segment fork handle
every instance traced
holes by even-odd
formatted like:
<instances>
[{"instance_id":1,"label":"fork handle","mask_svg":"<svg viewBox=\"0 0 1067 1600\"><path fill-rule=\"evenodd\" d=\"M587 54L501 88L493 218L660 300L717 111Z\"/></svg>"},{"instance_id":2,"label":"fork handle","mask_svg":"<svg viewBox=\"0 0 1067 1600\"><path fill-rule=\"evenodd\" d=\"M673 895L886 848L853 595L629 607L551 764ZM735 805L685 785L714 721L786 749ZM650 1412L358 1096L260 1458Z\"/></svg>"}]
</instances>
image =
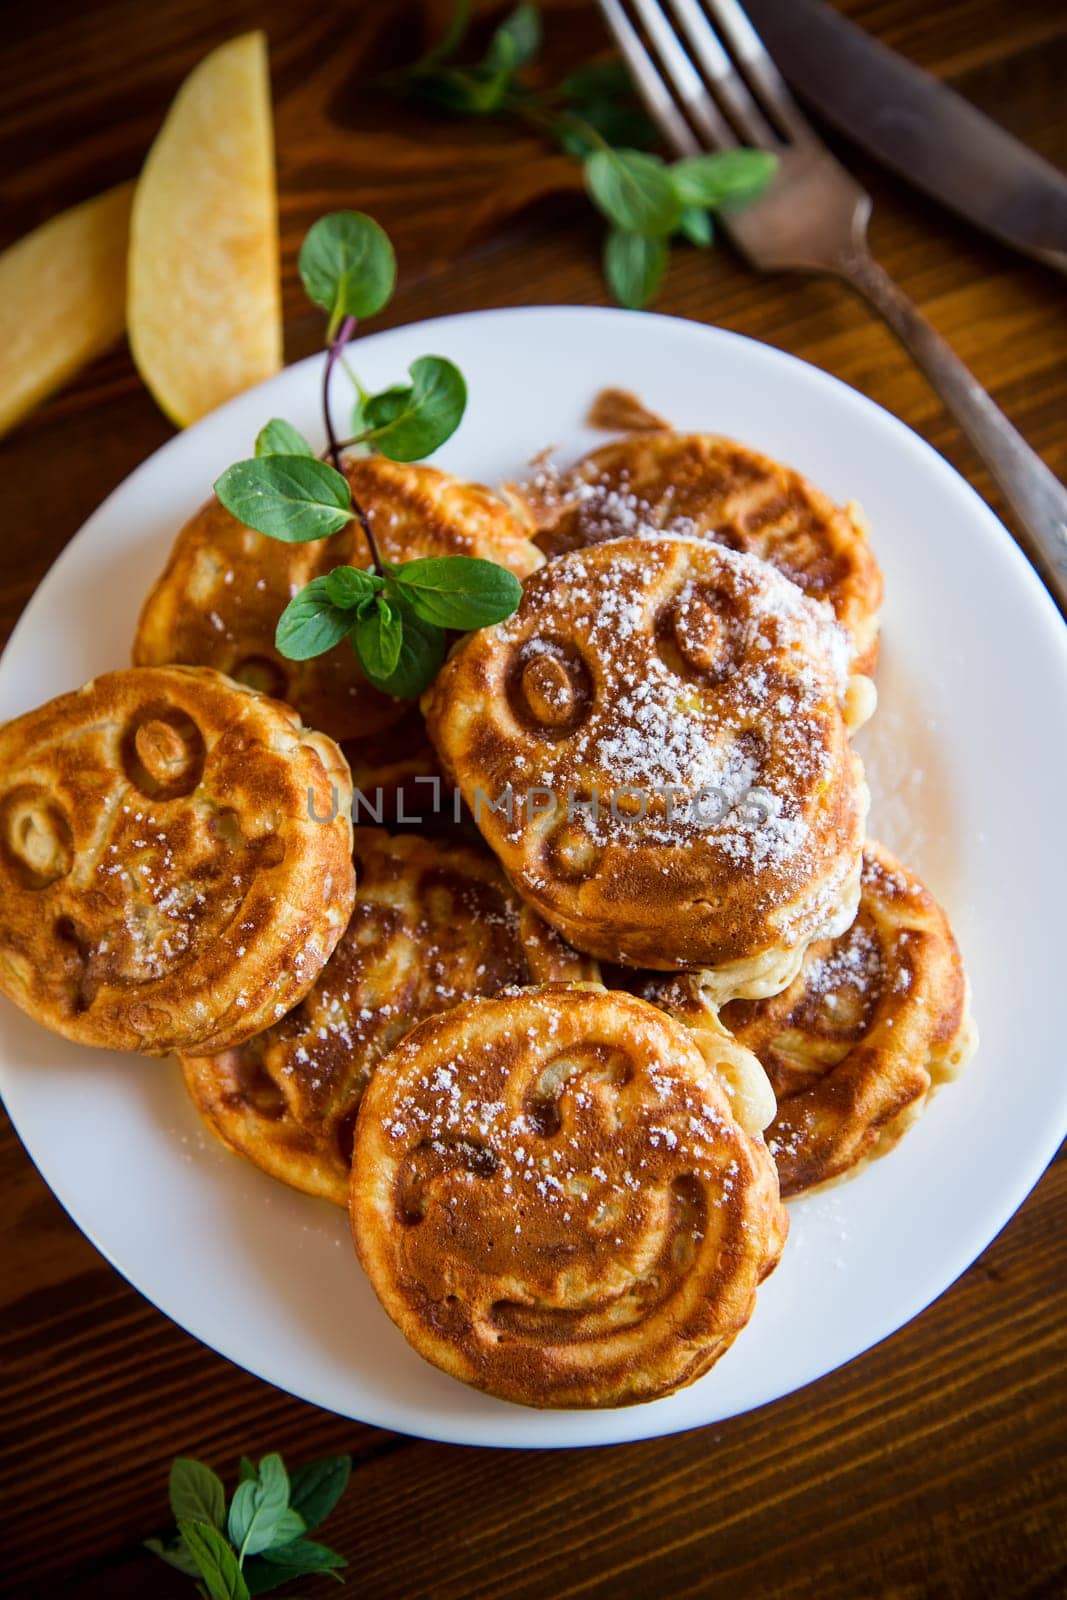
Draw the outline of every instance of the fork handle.
<instances>
[{"instance_id":1,"label":"fork handle","mask_svg":"<svg viewBox=\"0 0 1067 1600\"><path fill-rule=\"evenodd\" d=\"M1063 611L1067 612L1067 489L1031 448L952 349L869 252L857 248L839 267L842 277L854 287L883 318L924 373L991 472L1029 538L1030 553Z\"/></svg>"}]
</instances>

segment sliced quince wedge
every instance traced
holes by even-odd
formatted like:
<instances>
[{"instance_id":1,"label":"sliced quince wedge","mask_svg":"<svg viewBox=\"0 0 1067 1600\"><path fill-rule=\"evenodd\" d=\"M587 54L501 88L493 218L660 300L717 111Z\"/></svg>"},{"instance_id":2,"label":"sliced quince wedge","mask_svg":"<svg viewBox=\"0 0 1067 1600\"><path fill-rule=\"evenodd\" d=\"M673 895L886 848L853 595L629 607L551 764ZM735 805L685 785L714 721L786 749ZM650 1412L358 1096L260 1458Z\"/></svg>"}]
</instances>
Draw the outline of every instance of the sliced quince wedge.
<instances>
[{"instance_id":1,"label":"sliced quince wedge","mask_svg":"<svg viewBox=\"0 0 1067 1600\"><path fill-rule=\"evenodd\" d=\"M126 304L126 257L133 184L129 182L57 215L0 254L0 433L4 432L78 370L116 342L123 332Z\"/></svg>"},{"instance_id":2,"label":"sliced quince wedge","mask_svg":"<svg viewBox=\"0 0 1067 1600\"><path fill-rule=\"evenodd\" d=\"M266 38L258 30L231 40L206 57L185 80L148 155L134 198L130 236L128 327L131 348L140 373L162 409L179 425L189 424L234 395L279 370L282 342L273 131Z\"/></svg>"}]
</instances>

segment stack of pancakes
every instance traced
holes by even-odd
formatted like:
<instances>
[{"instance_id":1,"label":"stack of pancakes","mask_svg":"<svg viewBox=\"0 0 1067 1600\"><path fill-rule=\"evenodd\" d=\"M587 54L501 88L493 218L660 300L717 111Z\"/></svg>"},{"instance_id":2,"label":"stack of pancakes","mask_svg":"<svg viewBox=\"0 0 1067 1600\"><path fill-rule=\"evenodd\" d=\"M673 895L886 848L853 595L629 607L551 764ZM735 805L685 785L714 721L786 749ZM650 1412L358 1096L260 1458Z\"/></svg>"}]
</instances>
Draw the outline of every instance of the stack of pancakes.
<instances>
[{"instance_id":1,"label":"stack of pancakes","mask_svg":"<svg viewBox=\"0 0 1067 1600\"><path fill-rule=\"evenodd\" d=\"M881 579L858 508L841 509L796 473L730 440L661 430L621 438L578 463L497 495L433 469L353 456L345 469L388 561L468 553L505 564L525 581L523 602L509 621L459 639L418 709L369 686L347 644L312 662L291 663L274 650L276 618L297 588L337 564L370 564L358 526L309 546L263 539L211 501L186 525L143 611L128 668L0 728L0 989L41 1021L80 1042L180 1057L187 1088L208 1125L226 1145L289 1185L349 1207L358 1255L387 1311L419 1352L451 1374L513 1402L596 1407L650 1400L702 1375L741 1331L789 1229L781 1200L847 1175L892 1146L974 1047L964 970L945 914L916 877L865 836L868 790L850 735L873 710Z\"/></svg>"}]
</instances>

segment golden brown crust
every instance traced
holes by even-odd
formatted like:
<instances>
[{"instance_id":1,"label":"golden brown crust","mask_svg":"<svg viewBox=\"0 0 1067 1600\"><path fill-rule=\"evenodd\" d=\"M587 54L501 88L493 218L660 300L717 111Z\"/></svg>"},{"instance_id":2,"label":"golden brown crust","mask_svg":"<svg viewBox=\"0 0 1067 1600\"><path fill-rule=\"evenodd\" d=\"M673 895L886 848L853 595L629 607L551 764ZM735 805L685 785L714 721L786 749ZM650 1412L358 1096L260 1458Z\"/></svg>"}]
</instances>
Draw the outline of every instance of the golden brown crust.
<instances>
[{"instance_id":1,"label":"golden brown crust","mask_svg":"<svg viewBox=\"0 0 1067 1600\"><path fill-rule=\"evenodd\" d=\"M178 667L110 672L0 728L0 990L41 1023L80 1043L152 1054L193 1047L219 1049L247 1038L298 1002L316 978L344 930L353 902L349 773L334 742L303 727L293 710L209 670Z\"/></svg>"},{"instance_id":2,"label":"golden brown crust","mask_svg":"<svg viewBox=\"0 0 1067 1600\"><path fill-rule=\"evenodd\" d=\"M614 542L559 557L530 579L515 616L460 643L424 700L427 724L446 773L460 787L479 827L522 896L581 952L635 966L717 969L723 976L722 1000L752 985L787 984L809 939L846 924L855 903L867 792L841 710L848 680L847 641L825 613L765 563L697 541L668 538Z\"/></svg>"},{"instance_id":3,"label":"golden brown crust","mask_svg":"<svg viewBox=\"0 0 1067 1600\"><path fill-rule=\"evenodd\" d=\"M368 567L371 558L365 537L355 522L328 539L288 545L245 528L213 498L181 529L165 570L145 601L133 647L135 665L159 665L176 662L211 666L292 704L306 723L341 741L364 739L402 720L409 706L369 686L347 641L306 663L287 660L274 648L275 624L291 597L308 582L340 564ZM355 496L365 508L385 560L395 562L426 556L471 555L497 561L524 577L543 560L513 513L487 488L465 483L431 466L398 464L377 456L348 457L343 465Z\"/></svg>"},{"instance_id":4,"label":"golden brown crust","mask_svg":"<svg viewBox=\"0 0 1067 1600\"><path fill-rule=\"evenodd\" d=\"M788 1224L766 1148L740 1128L713 1073L685 1029L633 996L552 986L475 1002L424 1022L381 1064L364 1096L357 1125L350 1213L359 1256L388 1314L419 1353L453 1376L507 1400L542 1407L605 1407L651 1400L701 1376L724 1352L751 1316L757 1286L778 1261Z\"/></svg>"},{"instance_id":5,"label":"golden brown crust","mask_svg":"<svg viewBox=\"0 0 1067 1600\"><path fill-rule=\"evenodd\" d=\"M293 1187L346 1206L355 1116L363 1090L378 1061L421 1019L464 1000L528 980L528 969L517 932L519 905L496 864L482 847L431 841L409 834L393 838L376 828L355 829L356 902L347 930L314 986L294 1011L238 1048L209 1057L182 1057L188 1091L210 1127L227 1146Z\"/></svg>"},{"instance_id":6,"label":"golden brown crust","mask_svg":"<svg viewBox=\"0 0 1067 1600\"><path fill-rule=\"evenodd\" d=\"M844 1174L892 1147L924 1108L933 1090L960 1071L975 1047L976 1035L968 1014L966 980L957 945L944 912L920 881L880 846L869 842L865 849L860 910L853 927L837 939L812 945L794 984L771 1000L733 1002L722 1010L722 1022L762 1061L778 1098L778 1112L766 1135L777 1163L783 1195L795 1195Z\"/></svg>"},{"instance_id":7,"label":"golden brown crust","mask_svg":"<svg viewBox=\"0 0 1067 1600\"><path fill-rule=\"evenodd\" d=\"M877 662L882 577L867 539L864 521L855 505L839 508L819 489L792 469L735 441L712 435L679 433L667 429L630 435L597 448L562 475L543 470L529 483L511 492L537 530L537 543L550 556L635 532L691 534L766 559L815 599L827 601L854 641L854 669L870 675Z\"/></svg>"}]
</instances>

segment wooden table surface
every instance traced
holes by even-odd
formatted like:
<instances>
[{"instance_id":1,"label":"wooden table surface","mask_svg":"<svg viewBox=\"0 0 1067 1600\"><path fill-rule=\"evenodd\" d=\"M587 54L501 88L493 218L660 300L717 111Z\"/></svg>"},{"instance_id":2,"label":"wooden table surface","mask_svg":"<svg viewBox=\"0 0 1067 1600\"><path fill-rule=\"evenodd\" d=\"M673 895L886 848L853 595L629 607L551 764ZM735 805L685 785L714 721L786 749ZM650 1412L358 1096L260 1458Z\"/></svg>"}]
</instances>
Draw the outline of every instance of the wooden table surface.
<instances>
[{"instance_id":1,"label":"wooden table surface","mask_svg":"<svg viewBox=\"0 0 1067 1600\"><path fill-rule=\"evenodd\" d=\"M176 1453L200 1454L230 1474L239 1454L280 1449L291 1462L342 1449L355 1454L354 1481L326 1536L351 1559L351 1593L389 1597L730 1596L1040 1597L1067 1594L1066 1163L1055 1163L1013 1221L961 1280L911 1325L834 1375L752 1415L676 1438L571 1454L483 1451L420 1442L351 1423L293 1399L235 1368L171 1324L108 1266L65 1216L6 1124L2 1136L4 1435L0 1474L0 1586L16 1596L180 1596L192 1586L142 1553L139 1540L166 1520L165 1474ZM485 198L544 152L536 139L506 126L444 121L402 109L368 85L373 73L414 53L427 12L394 4L244 0L54 0L51 5L4 7L0 29L0 245L67 205L133 175L179 81L212 45L252 25L268 30L275 88L288 358L314 349L321 321L308 313L294 273L298 243L311 220L329 209L356 205L379 217L398 245L401 287L383 322L527 302L603 303L596 222L578 196L552 196L472 239L469 222ZM1067 473L1067 328L1062 280L1009 254L850 154L876 199L872 241L889 270L936 323L1054 470ZM66 542L105 495L171 434L121 349L97 364L0 444L6 498L0 554L0 640ZM756 336L832 371L902 417L1005 511L959 432L891 338L846 291L827 281L757 279L724 247L711 256L680 250L659 308ZM1059 0L848 0L845 10L879 37L956 86L1054 161L1067 162L1067 13ZM550 61L563 65L605 47L594 10L572 3L549 9ZM322 1579L290 1587L304 1594L328 1592Z\"/></svg>"}]
</instances>

